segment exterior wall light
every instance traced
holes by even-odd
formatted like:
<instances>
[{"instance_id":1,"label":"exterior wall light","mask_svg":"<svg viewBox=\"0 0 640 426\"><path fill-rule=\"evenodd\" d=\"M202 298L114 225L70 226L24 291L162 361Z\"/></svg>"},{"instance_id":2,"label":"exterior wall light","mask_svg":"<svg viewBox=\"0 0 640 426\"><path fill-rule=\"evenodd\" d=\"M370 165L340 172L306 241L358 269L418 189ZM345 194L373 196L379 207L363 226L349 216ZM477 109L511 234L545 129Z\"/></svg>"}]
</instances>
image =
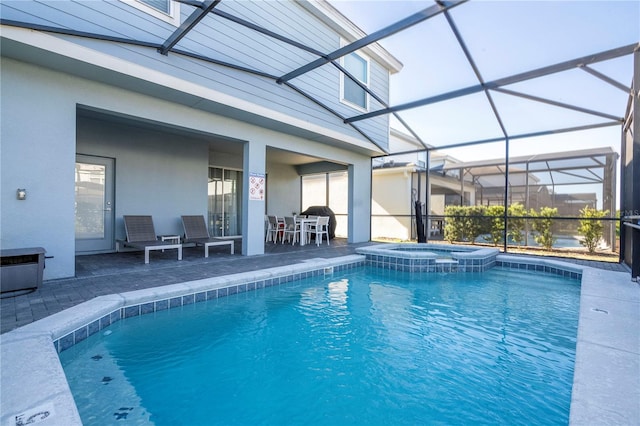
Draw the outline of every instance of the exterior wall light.
<instances>
[{"instance_id":1,"label":"exterior wall light","mask_svg":"<svg viewBox=\"0 0 640 426\"><path fill-rule=\"evenodd\" d=\"M22 189L18 188L17 191L17 199L20 200L25 200L26 198L26 189Z\"/></svg>"}]
</instances>

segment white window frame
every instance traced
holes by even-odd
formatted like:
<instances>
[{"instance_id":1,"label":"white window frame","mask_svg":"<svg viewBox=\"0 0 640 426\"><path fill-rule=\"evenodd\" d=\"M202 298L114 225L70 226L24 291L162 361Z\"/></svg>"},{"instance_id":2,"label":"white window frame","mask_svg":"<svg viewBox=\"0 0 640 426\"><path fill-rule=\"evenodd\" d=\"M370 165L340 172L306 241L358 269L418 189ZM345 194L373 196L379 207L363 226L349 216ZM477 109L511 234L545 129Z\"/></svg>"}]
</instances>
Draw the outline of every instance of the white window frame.
<instances>
[{"instance_id":1,"label":"white window frame","mask_svg":"<svg viewBox=\"0 0 640 426\"><path fill-rule=\"evenodd\" d=\"M180 3L172 0L169 0L170 11L168 14L153 7L142 1L138 0L120 0L127 4L152 16L156 18L160 19L173 25L177 27L180 25Z\"/></svg>"},{"instance_id":2,"label":"white window frame","mask_svg":"<svg viewBox=\"0 0 640 426\"><path fill-rule=\"evenodd\" d=\"M365 90L365 106L358 105L346 99L344 95L344 82L348 77L342 72L340 72L340 102L353 108L363 112L368 112L370 103L370 95ZM366 71L367 81L366 83L361 81L365 86L369 88L371 79L371 73L370 69L371 63L370 58L359 51L348 54L350 55L354 54L363 59L366 64ZM344 65L344 56L340 58L340 63L343 68L347 68Z\"/></svg>"}]
</instances>

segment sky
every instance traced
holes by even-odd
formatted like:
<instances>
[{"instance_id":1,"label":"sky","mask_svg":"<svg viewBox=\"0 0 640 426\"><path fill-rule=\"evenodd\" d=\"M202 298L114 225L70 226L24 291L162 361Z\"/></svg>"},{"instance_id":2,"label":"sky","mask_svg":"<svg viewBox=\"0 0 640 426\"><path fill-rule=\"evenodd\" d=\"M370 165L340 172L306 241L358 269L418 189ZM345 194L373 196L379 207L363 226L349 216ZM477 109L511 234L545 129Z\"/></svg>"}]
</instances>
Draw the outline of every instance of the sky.
<instances>
[{"instance_id":1,"label":"sky","mask_svg":"<svg viewBox=\"0 0 640 426\"><path fill-rule=\"evenodd\" d=\"M450 13L475 62L485 82L640 42L640 0L618 1L491 1L477 0L464 3L451 9ZM391 106L397 105L466 87L478 85L478 81L443 14L382 40L380 44L403 63L403 70L391 76ZM401 116L426 143L437 146L503 136L501 129L484 92L402 112ZM507 86L508 89L613 115L623 118L627 106L628 94L580 69L563 72ZM534 132L606 122L604 118L492 91L492 97L508 134L512 136ZM433 1L349 0L330 0L331 4L367 33L372 33L410 15L433 5ZM534 138L511 140L510 155L523 155L608 146L620 152L620 126ZM633 73L633 54L589 66L595 70L629 87ZM504 155L504 143L445 151L462 161L495 158Z\"/></svg>"}]
</instances>

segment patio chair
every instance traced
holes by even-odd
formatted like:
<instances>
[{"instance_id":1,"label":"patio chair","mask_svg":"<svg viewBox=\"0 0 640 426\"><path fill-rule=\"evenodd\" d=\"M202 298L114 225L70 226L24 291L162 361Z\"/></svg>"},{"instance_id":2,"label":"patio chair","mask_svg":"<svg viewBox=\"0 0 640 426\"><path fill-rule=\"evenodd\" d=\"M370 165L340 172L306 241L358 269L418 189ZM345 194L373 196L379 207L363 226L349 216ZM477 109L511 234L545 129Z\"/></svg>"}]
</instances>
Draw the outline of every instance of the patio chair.
<instances>
[{"instance_id":1,"label":"patio chair","mask_svg":"<svg viewBox=\"0 0 640 426\"><path fill-rule=\"evenodd\" d=\"M177 259L182 261L182 244L175 242L175 238L179 240L179 236L169 236L173 242L158 239L151 216L137 215L123 215L126 236L126 240L116 240L116 251L120 251L120 245L144 250L145 254L144 264L149 264L149 252L155 250L178 249Z\"/></svg>"},{"instance_id":2,"label":"patio chair","mask_svg":"<svg viewBox=\"0 0 640 426\"><path fill-rule=\"evenodd\" d=\"M306 231L308 236L307 241L313 233L315 237L317 247L322 243L322 236L325 235L327 240L327 244L330 245L329 230L329 216L318 216L315 224L311 224Z\"/></svg>"},{"instance_id":3,"label":"patio chair","mask_svg":"<svg viewBox=\"0 0 640 426\"><path fill-rule=\"evenodd\" d=\"M291 240L293 245L296 241L300 239L300 224L296 221L294 217L288 216L284 216L284 223L283 234L282 238L281 243L284 243L285 236L287 238L287 242Z\"/></svg>"},{"instance_id":4,"label":"patio chair","mask_svg":"<svg viewBox=\"0 0 640 426\"><path fill-rule=\"evenodd\" d=\"M210 236L205 221L204 216L200 215L189 216L187 215L182 215L182 220L184 231L184 244L191 243L197 246L203 246L205 251L205 258L209 257L209 247L230 245L230 253L234 254L234 240L225 240L213 237Z\"/></svg>"},{"instance_id":5,"label":"patio chair","mask_svg":"<svg viewBox=\"0 0 640 426\"><path fill-rule=\"evenodd\" d=\"M280 220L277 216L273 215L267 215L267 231L266 235L265 242L272 241L277 244L278 237L282 235L282 233L284 226L284 222Z\"/></svg>"}]
</instances>

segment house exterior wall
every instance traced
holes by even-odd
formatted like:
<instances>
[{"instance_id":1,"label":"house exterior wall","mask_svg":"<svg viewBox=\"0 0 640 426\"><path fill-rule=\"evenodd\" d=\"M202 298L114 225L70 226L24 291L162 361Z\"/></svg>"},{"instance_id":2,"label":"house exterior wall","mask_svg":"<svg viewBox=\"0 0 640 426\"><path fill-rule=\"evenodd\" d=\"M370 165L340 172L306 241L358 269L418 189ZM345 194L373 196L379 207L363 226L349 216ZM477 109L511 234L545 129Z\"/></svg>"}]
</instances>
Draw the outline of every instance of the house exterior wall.
<instances>
[{"instance_id":1,"label":"house exterior wall","mask_svg":"<svg viewBox=\"0 0 640 426\"><path fill-rule=\"evenodd\" d=\"M267 163L267 214L279 216L277 217L292 216L293 212L300 213L301 196L300 181L301 179L294 166L286 164L276 163Z\"/></svg>"},{"instance_id":2,"label":"house exterior wall","mask_svg":"<svg viewBox=\"0 0 640 426\"><path fill-rule=\"evenodd\" d=\"M412 211L411 196L412 191L411 184L411 171L404 169L397 169L381 170L374 170L372 181L372 238L393 238L403 240L411 240L411 215Z\"/></svg>"},{"instance_id":3,"label":"house exterior wall","mask_svg":"<svg viewBox=\"0 0 640 426\"><path fill-rule=\"evenodd\" d=\"M1 126L0 131L1 154L0 165L0 227L2 248L44 247L53 259L46 259L45 279L72 275L74 259L75 232L74 211L74 174L76 130L75 121L75 103L71 91L73 79L60 74L50 75L48 79L42 79L42 70L3 59L0 65L0 88L2 95L0 99ZM16 200L16 188L26 188L27 200Z\"/></svg>"},{"instance_id":4,"label":"house exterior wall","mask_svg":"<svg viewBox=\"0 0 640 426\"><path fill-rule=\"evenodd\" d=\"M375 168L373 172L372 183L372 239L389 239L410 240L415 238L414 226L411 216L415 214L412 196L414 192L425 208L427 181L425 172L417 173L413 164L406 166ZM430 214L438 216L444 215L445 207L445 194L459 194L460 184L457 179L445 178L432 173L429 177L430 193L429 204ZM438 237L441 233L441 220L430 220L427 226L429 238ZM467 184L465 188L465 194L474 194L474 187Z\"/></svg>"},{"instance_id":5,"label":"house exterior wall","mask_svg":"<svg viewBox=\"0 0 640 426\"><path fill-rule=\"evenodd\" d=\"M155 48L57 34L48 36L67 43L66 53L77 47L150 70L137 78L162 82L169 76L190 84L215 90L208 96L217 100L228 96L268 109L274 117L282 114L313 125L320 126L366 144L366 139L350 126L345 126L342 120L285 85L276 83L275 79L209 63L172 52L165 56L158 53ZM161 45L177 28L122 1L103 1L77 2L66 0L52 2L20 1L2 1L2 18L117 37L138 40ZM258 33L210 13L178 43L175 48L262 72L273 77L279 77L317 58L317 56ZM294 1L226 1L220 3L216 8L303 43L321 52L331 52L341 47L342 37ZM293 79L290 83L302 89L344 117L361 113L340 101L340 73L334 66L327 65ZM388 147L388 118L384 116L359 123L358 126L383 147ZM388 97L389 71L372 57L370 61L371 89ZM194 92L195 98L182 100L197 107L232 116L236 111L198 103L198 97L208 98L205 92ZM128 85L132 90L143 91L153 90L132 80ZM181 4L182 22L192 13L193 7ZM382 107L372 100L371 110ZM174 95L170 91L161 96L170 97ZM132 69L127 69L123 72L133 74Z\"/></svg>"},{"instance_id":6,"label":"house exterior wall","mask_svg":"<svg viewBox=\"0 0 640 426\"><path fill-rule=\"evenodd\" d=\"M371 184L371 165L370 158L360 156L349 163L348 169L349 183L348 205L349 207L348 225L349 233L348 242L353 243L369 241L371 237L371 193L372 189Z\"/></svg>"},{"instance_id":7,"label":"house exterior wall","mask_svg":"<svg viewBox=\"0 0 640 426\"><path fill-rule=\"evenodd\" d=\"M175 230L181 214L206 214L208 151L201 142L203 137L220 137L244 147L245 155L243 166L245 172L266 172L264 152L267 146L293 151L300 150L312 156L350 165L353 179L350 216L357 216L359 221L351 228L350 242L368 241L370 222L370 160L368 156L192 108L179 104L7 58L0 63L1 81L1 161L0 184L2 248L42 246L52 258L47 260L44 280L73 276L75 272L74 171L76 153L110 157L116 159L116 236L122 236L121 214L152 214L159 232ZM247 227L242 234L253 253L263 250L264 202L249 200L245 198L243 222ZM77 108L105 112L129 120L172 127L194 135L180 138L150 130L123 125L110 126L78 116ZM27 188L27 201L16 200L16 188Z\"/></svg>"},{"instance_id":8,"label":"house exterior wall","mask_svg":"<svg viewBox=\"0 0 640 426\"><path fill-rule=\"evenodd\" d=\"M159 233L179 233L179 215L207 213L207 166L223 166L243 170L243 255L263 254L265 200L249 199L249 176L272 175L269 191L275 196L271 202L287 212L299 209L299 192L291 190L300 181L292 170L266 164L266 151L269 147L298 152L349 168L349 242L369 241L371 184L370 157L388 145L388 117L380 117L357 124L370 140L341 119L359 112L340 101L340 73L329 64L291 80L290 84L276 84L276 78L313 60L317 57L209 13L175 48L243 67L245 71L170 51L166 56L156 50L177 28L172 23L145 13L125 1L7 1L0 2L0 15L4 21L1 34L1 164L1 248L43 246L49 255L44 280L75 275L75 217L74 168L77 154L115 158L115 238L123 237L122 214L151 214ZM360 37L354 26L322 2L262 1L225 1L217 5L220 9L324 52L334 51L344 43ZM370 64L370 88L388 100L389 76L400 64L377 45L364 49ZM145 42L145 46L109 40L29 29L39 25ZM212 139L238 145L232 154L211 152ZM193 11L193 7L179 4L182 23ZM27 201L16 200L16 188L27 188ZM314 102L293 89L292 84L318 100ZM23 24L8 25L9 20Z\"/></svg>"},{"instance_id":9,"label":"house exterior wall","mask_svg":"<svg viewBox=\"0 0 640 426\"><path fill-rule=\"evenodd\" d=\"M125 239L123 215L144 215L151 211L155 212L153 218L157 234L183 234L180 215L207 214L207 189L208 145L204 139L141 128L125 124L116 124L106 121L78 117L77 153L111 158L115 158L115 235L116 239Z\"/></svg>"},{"instance_id":10,"label":"house exterior wall","mask_svg":"<svg viewBox=\"0 0 640 426\"><path fill-rule=\"evenodd\" d=\"M242 170L243 164L241 155L237 155L226 153L220 152L210 151L208 155L209 155L209 165L213 167L219 167L238 170Z\"/></svg>"}]
</instances>

